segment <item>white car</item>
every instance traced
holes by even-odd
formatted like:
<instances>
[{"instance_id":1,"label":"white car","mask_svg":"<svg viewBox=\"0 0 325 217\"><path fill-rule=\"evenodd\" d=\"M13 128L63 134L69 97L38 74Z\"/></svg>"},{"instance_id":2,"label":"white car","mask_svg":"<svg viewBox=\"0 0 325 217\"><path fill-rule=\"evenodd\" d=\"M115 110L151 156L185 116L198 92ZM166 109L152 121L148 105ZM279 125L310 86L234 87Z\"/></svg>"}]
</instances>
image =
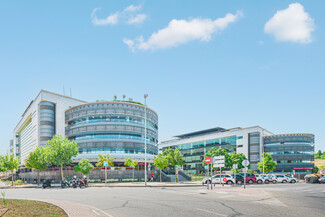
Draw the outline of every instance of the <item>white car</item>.
<instances>
[{"instance_id":1,"label":"white car","mask_svg":"<svg viewBox=\"0 0 325 217\"><path fill-rule=\"evenodd\" d=\"M258 174L260 175L256 175L257 179L262 179L263 183L267 184L274 181L273 180L270 176L271 175L263 174ZM276 182L275 180L274 182Z\"/></svg>"},{"instance_id":2,"label":"white car","mask_svg":"<svg viewBox=\"0 0 325 217\"><path fill-rule=\"evenodd\" d=\"M288 182L293 183L299 182L299 180L297 178L287 175L286 176L288 180Z\"/></svg>"},{"instance_id":3,"label":"white car","mask_svg":"<svg viewBox=\"0 0 325 217\"><path fill-rule=\"evenodd\" d=\"M231 175L222 174L221 177L221 184L234 184L235 182L234 177L233 179ZM220 175L216 174L217 175L212 176L212 184L220 184ZM207 182L211 183L211 177L208 178L210 179L204 178L202 181L202 185L207 184Z\"/></svg>"},{"instance_id":4,"label":"white car","mask_svg":"<svg viewBox=\"0 0 325 217\"><path fill-rule=\"evenodd\" d=\"M276 184L277 183L277 179L276 175L272 174L269 174L268 176L272 181L273 184Z\"/></svg>"},{"instance_id":5,"label":"white car","mask_svg":"<svg viewBox=\"0 0 325 217\"><path fill-rule=\"evenodd\" d=\"M260 176L262 175L257 175L256 173L255 177L256 175L256 181L259 185L260 184L264 183L264 177Z\"/></svg>"},{"instance_id":6,"label":"white car","mask_svg":"<svg viewBox=\"0 0 325 217\"><path fill-rule=\"evenodd\" d=\"M275 176L276 181L279 183L287 183L288 182L288 178L284 175L272 175Z\"/></svg>"}]
</instances>

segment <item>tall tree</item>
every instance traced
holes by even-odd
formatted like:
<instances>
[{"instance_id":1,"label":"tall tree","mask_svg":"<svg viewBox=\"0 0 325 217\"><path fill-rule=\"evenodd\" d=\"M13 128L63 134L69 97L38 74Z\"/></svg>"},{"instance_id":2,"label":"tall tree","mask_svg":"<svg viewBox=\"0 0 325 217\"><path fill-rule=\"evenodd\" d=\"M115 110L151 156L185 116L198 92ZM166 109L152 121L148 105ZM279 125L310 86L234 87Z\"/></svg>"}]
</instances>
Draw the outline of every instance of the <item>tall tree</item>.
<instances>
[{"instance_id":1,"label":"tall tree","mask_svg":"<svg viewBox=\"0 0 325 217\"><path fill-rule=\"evenodd\" d=\"M243 153L236 153L235 151L233 152L229 155L231 162L231 169L235 163L236 164L238 165L238 166L236 170L232 169L233 171L233 173L237 173L240 169L244 168L244 166L242 164L243 161L248 159L246 157Z\"/></svg>"},{"instance_id":2,"label":"tall tree","mask_svg":"<svg viewBox=\"0 0 325 217\"><path fill-rule=\"evenodd\" d=\"M174 167L175 169L176 181L175 179L176 183L178 179L178 174L176 172L176 165L182 166L183 165L184 165L183 155L180 153L179 149L165 149L163 152L163 156L165 156L167 160L169 165Z\"/></svg>"},{"instance_id":3,"label":"tall tree","mask_svg":"<svg viewBox=\"0 0 325 217\"><path fill-rule=\"evenodd\" d=\"M160 183L162 180L162 169L166 168L168 165L168 159L160 153L159 155L158 153L158 155L154 157L154 165L160 169Z\"/></svg>"},{"instance_id":4,"label":"tall tree","mask_svg":"<svg viewBox=\"0 0 325 217\"><path fill-rule=\"evenodd\" d=\"M125 100L126 96L127 95L123 94L123 100Z\"/></svg>"},{"instance_id":5,"label":"tall tree","mask_svg":"<svg viewBox=\"0 0 325 217\"><path fill-rule=\"evenodd\" d=\"M98 154L99 159L98 160L96 164L97 167L103 167L104 165L104 161L107 161L109 166L114 166L113 160L114 158L110 156L109 155L109 154L104 155Z\"/></svg>"},{"instance_id":6,"label":"tall tree","mask_svg":"<svg viewBox=\"0 0 325 217\"><path fill-rule=\"evenodd\" d=\"M138 164L138 162L129 158L126 158L125 161L124 165L128 166L133 168L133 177L132 175L133 181L132 181L134 184L134 172L135 168Z\"/></svg>"},{"instance_id":7,"label":"tall tree","mask_svg":"<svg viewBox=\"0 0 325 217\"><path fill-rule=\"evenodd\" d=\"M74 157L78 155L78 150L79 148L75 140L71 141L61 135L57 134L52 139L48 141L48 144L46 148L46 154L48 162L54 165L59 166L60 166L61 170L61 175L62 181L64 180L63 171L63 167L64 165L68 165L72 163L72 157Z\"/></svg>"},{"instance_id":8,"label":"tall tree","mask_svg":"<svg viewBox=\"0 0 325 217\"><path fill-rule=\"evenodd\" d=\"M75 167L74 165L73 171L77 172L81 172L83 173L81 174L88 175L93 168L94 166L90 163L88 159L81 159L77 165Z\"/></svg>"},{"instance_id":9,"label":"tall tree","mask_svg":"<svg viewBox=\"0 0 325 217\"><path fill-rule=\"evenodd\" d=\"M12 150L12 154L7 153L7 154L1 157L2 164L4 169L6 170L4 171L11 171L12 179L12 186L13 184L13 172L16 168L17 170L20 163L20 158L15 158L13 151Z\"/></svg>"},{"instance_id":10,"label":"tall tree","mask_svg":"<svg viewBox=\"0 0 325 217\"><path fill-rule=\"evenodd\" d=\"M46 148L42 148L38 147L26 157L25 162L25 166L30 169L34 169L37 170L37 183L39 184L40 177L39 174L40 170L44 170L48 168L48 165L46 159Z\"/></svg>"},{"instance_id":11,"label":"tall tree","mask_svg":"<svg viewBox=\"0 0 325 217\"><path fill-rule=\"evenodd\" d=\"M273 159L271 155L267 153L263 153L262 156L262 157L261 161L257 164L258 168L262 173L263 171L263 158L264 160L264 171L266 174L271 171L272 171L276 168L277 162L273 161Z\"/></svg>"}]
</instances>

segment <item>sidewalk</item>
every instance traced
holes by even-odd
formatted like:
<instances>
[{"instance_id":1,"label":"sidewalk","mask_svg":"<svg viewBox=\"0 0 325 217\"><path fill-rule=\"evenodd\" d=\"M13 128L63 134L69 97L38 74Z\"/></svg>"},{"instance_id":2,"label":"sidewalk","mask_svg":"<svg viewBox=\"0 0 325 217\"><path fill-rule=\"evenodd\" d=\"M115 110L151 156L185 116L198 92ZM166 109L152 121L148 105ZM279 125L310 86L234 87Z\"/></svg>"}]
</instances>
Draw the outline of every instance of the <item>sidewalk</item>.
<instances>
[{"instance_id":1,"label":"sidewalk","mask_svg":"<svg viewBox=\"0 0 325 217\"><path fill-rule=\"evenodd\" d=\"M37 199L37 201L41 201L43 202L50 203L59 207L64 210L69 217L113 217L113 216L97 208L82 204L70 202L68 201L51 200L49 199Z\"/></svg>"},{"instance_id":2,"label":"sidewalk","mask_svg":"<svg viewBox=\"0 0 325 217\"><path fill-rule=\"evenodd\" d=\"M133 182L117 183L110 183L104 184L106 183L89 183L89 187L193 187L202 186L201 182L190 181L188 182L182 182L178 183L170 182L147 182L147 186L145 186L144 182L139 182L131 183ZM30 188L42 188L42 185L30 184L29 185L25 185L7 186L0 186L0 189L11 189ZM60 184L52 184L52 188L61 188Z\"/></svg>"}]
</instances>

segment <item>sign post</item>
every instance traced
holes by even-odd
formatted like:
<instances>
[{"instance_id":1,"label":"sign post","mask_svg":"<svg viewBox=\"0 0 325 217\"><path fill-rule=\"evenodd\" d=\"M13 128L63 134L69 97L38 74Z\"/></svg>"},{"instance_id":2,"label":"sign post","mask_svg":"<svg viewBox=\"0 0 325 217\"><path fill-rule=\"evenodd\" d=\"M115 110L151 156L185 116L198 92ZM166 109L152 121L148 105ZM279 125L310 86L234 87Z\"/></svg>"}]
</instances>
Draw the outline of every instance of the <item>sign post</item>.
<instances>
[{"instance_id":1,"label":"sign post","mask_svg":"<svg viewBox=\"0 0 325 217\"><path fill-rule=\"evenodd\" d=\"M246 187L246 180L247 166L249 165L249 161L248 160L244 160L242 163L242 164L244 167L244 190Z\"/></svg>"},{"instance_id":2,"label":"sign post","mask_svg":"<svg viewBox=\"0 0 325 217\"><path fill-rule=\"evenodd\" d=\"M234 183L236 186L236 171L238 167L238 164L233 164L234 174L234 179L235 183Z\"/></svg>"},{"instance_id":3,"label":"sign post","mask_svg":"<svg viewBox=\"0 0 325 217\"><path fill-rule=\"evenodd\" d=\"M210 157L206 157L205 160L204 160L207 165L207 189L209 189L209 165L211 162L211 158ZM211 180L211 188L212 186L212 178Z\"/></svg>"},{"instance_id":4,"label":"sign post","mask_svg":"<svg viewBox=\"0 0 325 217\"><path fill-rule=\"evenodd\" d=\"M107 171L108 161L104 161L103 164L105 167L105 184L107 184Z\"/></svg>"},{"instance_id":5,"label":"sign post","mask_svg":"<svg viewBox=\"0 0 325 217\"><path fill-rule=\"evenodd\" d=\"M219 181L220 179L220 184L223 184L221 178L221 168L223 167L225 167L225 156L216 156L212 159L214 159L214 165L212 166L217 167L219 167L220 169L220 176Z\"/></svg>"}]
</instances>

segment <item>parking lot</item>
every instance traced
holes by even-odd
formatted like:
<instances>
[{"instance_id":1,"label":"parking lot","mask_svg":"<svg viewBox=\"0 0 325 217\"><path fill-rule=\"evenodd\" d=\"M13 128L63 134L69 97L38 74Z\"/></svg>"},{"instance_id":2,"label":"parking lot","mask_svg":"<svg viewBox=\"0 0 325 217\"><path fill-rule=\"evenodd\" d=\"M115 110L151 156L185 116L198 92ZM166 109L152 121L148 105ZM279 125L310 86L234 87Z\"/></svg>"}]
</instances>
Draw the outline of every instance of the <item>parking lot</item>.
<instances>
[{"instance_id":1,"label":"parking lot","mask_svg":"<svg viewBox=\"0 0 325 217\"><path fill-rule=\"evenodd\" d=\"M83 189L62 189L58 188L50 189L10 189L6 190L6 197L10 198L33 199L48 199L71 202L88 205L101 210L115 217L134 216L213 216L321 216L325 216L325 185L299 183L293 184L288 183L284 184L271 184L257 185L259 184L248 185L245 190L243 186L225 185L216 185L215 189L207 191L206 186L188 187L115 187L104 187L98 188L94 187Z\"/></svg>"}]
</instances>

